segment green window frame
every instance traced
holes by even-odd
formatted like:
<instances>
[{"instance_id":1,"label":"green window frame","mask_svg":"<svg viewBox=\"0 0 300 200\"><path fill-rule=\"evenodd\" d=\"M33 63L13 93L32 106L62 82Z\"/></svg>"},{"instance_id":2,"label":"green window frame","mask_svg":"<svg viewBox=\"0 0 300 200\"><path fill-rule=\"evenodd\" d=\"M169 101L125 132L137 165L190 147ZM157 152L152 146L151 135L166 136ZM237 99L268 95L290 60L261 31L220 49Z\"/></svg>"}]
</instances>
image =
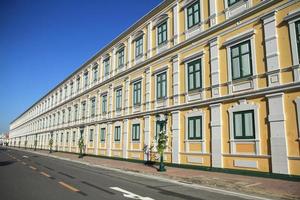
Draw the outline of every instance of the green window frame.
<instances>
[{"instance_id":1,"label":"green window frame","mask_svg":"<svg viewBox=\"0 0 300 200\"><path fill-rule=\"evenodd\" d=\"M141 103L141 81L134 83L133 86L133 105L140 105Z\"/></svg>"},{"instance_id":2,"label":"green window frame","mask_svg":"<svg viewBox=\"0 0 300 200\"><path fill-rule=\"evenodd\" d=\"M202 129L202 116L195 116L193 117L189 117L188 120L188 139L191 140L198 140L202 139L202 134L203 136Z\"/></svg>"},{"instance_id":3,"label":"green window frame","mask_svg":"<svg viewBox=\"0 0 300 200\"><path fill-rule=\"evenodd\" d=\"M103 141L101 142L105 141L105 135L106 129L105 128L101 128L100 133L100 141Z\"/></svg>"},{"instance_id":4,"label":"green window frame","mask_svg":"<svg viewBox=\"0 0 300 200\"><path fill-rule=\"evenodd\" d=\"M300 62L300 20L295 22L296 36L297 47L298 53L298 59Z\"/></svg>"},{"instance_id":5,"label":"green window frame","mask_svg":"<svg viewBox=\"0 0 300 200\"><path fill-rule=\"evenodd\" d=\"M139 141L140 139L140 124L133 124L132 127L132 141Z\"/></svg>"},{"instance_id":6,"label":"green window frame","mask_svg":"<svg viewBox=\"0 0 300 200\"><path fill-rule=\"evenodd\" d=\"M161 130L161 126L162 128L165 132L166 134L166 123L162 121L156 121L156 130L155 134L156 132L155 137L157 139L160 132Z\"/></svg>"},{"instance_id":7,"label":"green window frame","mask_svg":"<svg viewBox=\"0 0 300 200\"><path fill-rule=\"evenodd\" d=\"M158 45L161 45L166 42L168 38L167 33L167 21L164 22L157 27Z\"/></svg>"},{"instance_id":8,"label":"green window frame","mask_svg":"<svg viewBox=\"0 0 300 200\"><path fill-rule=\"evenodd\" d=\"M167 73L165 72L162 73L157 75L156 80L157 84L156 91L157 89L156 95L157 93L157 99L162 99L166 97L167 95Z\"/></svg>"},{"instance_id":9,"label":"green window frame","mask_svg":"<svg viewBox=\"0 0 300 200\"><path fill-rule=\"evenodd\" d=\"M98 79L98 65L96 64L93 69L93 78L94 78L93 80L95 83Z\"/></svg>"},{"instance_id":10,"label":"green window frame","mask_svg":"<svg viewBox=\"0 0 300 200\"><path fill-rule=\"evenodd\" d=\"M231 60L232 76L232 80L235 80L251 76L253 74L252 69L252 62L251 47L250 40L248 40L246 41L231 47Z\"/></svg>"},{"instance_id":11,"label":"green window frame","mask_svg":"<svg viewBox=\"0 0 300 200\"><path fill-rule=\"evenodd\" d=\"M111 59L107 58L103 61L104 65L104 75L107 76L110 74L109 70L110 66L110 62L109 64L110 60Z\"/></svg>"},{"instance_id":12,"label":"green window frame","mask_svg":"<svg viewBox=\"0 0 300 200\"><path fill-rule=\"evenodd\" d=\"M71 107L69 107L68 110L68 124L71 120Z\"/></svg>"},{"instance_id":13,"label":"green window frame","mask_svg":"<svg viewBox=\"0 0 300 200\"><path fill-rule=\"evenodd\" d=\"M199 1L197 1L188 7L187 8L187 23L188 29L189 29L200 23L200 6Z\"/></svg>"},{"instance_id":14,"label":"green window frame","mask_svg":"<svg viewBox=\"0 0 300 200\"><path fill-rule=\"evenodd\" d=\"M89 141L92 142L93 142L94 138L93 139L94 135L94 129L90 129L89 136Z\"/></svg>"},{"instance_id":15,"label":"green window frame","mask_svg":"<svg viewBox=\"0 0 300 200\"><path fill-rule=\"evenodd\" d=\"M229 7L241 1L242 0L228 0L228 7Z\"/></svg>"},{"instance_id":16,"label":"green window frame","mask_svg":"<svg viewBox=\"0 0 300 200\"><path fill-rule=\"evenodd\" d=\"M76 133L77 132L73 131L72 138L72 142L75 143L75 137Z\"/></svg>"},{"instance_id":17,"label":"green window frame","mask_svg":"<svg viewBox=\"0 0 300 200\"><path fill-rule=\"evenodd\" d=\"M187 67L188 91L192 91L198 89L200 89L202 86L202 72L201 59L199 59L188 63L187 66Z\"/></svg>"},{"instance_id":18,"label":"green window frame","mask_svg":"<svg viewBox=\"0 0 300 200\"><path fill-rule=\"evenodd\" d=\"M114 141L120 141L121 131L121 127L120 126L116 126L115 128L114 137Z\"/></svg>"},{"instance_id":19,"label":"green window frame","mask_svg":"<svg viewBox=\"0 0 300 200\"><path fill-rule=\"evenodd\" d=\"M255 133L254 110L249 110L245 111L234 112L233 117L234 135L234 139L255 139Z\"/></svg>"},{"instance_id":20,"label":"green window frame","mask_svg":"<svg viewBox=\"0 0 300 200\"><path fill-rule=\"evenodd\" d=\"M124 65L124 48L118 51L118 68L122 68Z\"/></svg>"},{"instance_id":21,"label":"green window frame","mask_svg":"<svg viewBox=\"0 0 300 200\"><path fill-rule=\"evenodd\" d=\"M122 109L122 89L117 89L115 93L116 93L116 110L119 111Z\"/></svg>"},{"instance_id":22,"label":"green window frame","mask_svg":"<svg viewBox=\"0 0 300 200\"><path fill-rule=\"evenodd\" d=\"M86 102L82 102L82 111L81 116L82 114L82 119L86 118L85 117L86 111ZM64 116L64 115L63 114L63 116Z\"/></svg>"},{"instance_id":23,"label":"green window frame","mask_svg":"<svg viewBox=\"0 0 300 200\"><path fill-rule=\"evenodd\" d=\"M96 106L96 100L97 99L93 98L91 100L91 117L94 117L95 116Z\"/></svg>"},{"instance_id":24,"label":"green window frame","mask_svg":"<svg viewBox=\"0 0 300 200\"><path fill-rule=\"evenodd\" d=\"M88 86L88 82L89 74L87 71L85 74L84 72L84 87L87 87ZM66 90L66 89L65 88L65 90ZM66 96L65 95L65 97L66 97Z\"/></svg>"},{"instance_id":25,"label":"green window frame","mask_svg":"<svg viewBox=\"0 0 300 200\"><path fill-rule=\"evenodd\" d=\"M103 95L102 98L102 114L105 114L107 111L107 95Z\"/></svg>"},{"instance_id":26,"label":"green window frame","mask_svg":"<svg viewBox=\"0 0 300 200\"><path fill-rule=\"evenodd\" d=\"M143 36L139 37L141 38L136 39L135 46L135 56L136 58L141 57L142 57L143 53Z\"/></svg>"},{"instance_id":27,"label":"green window frame","mask_svg":"<svg viewBox=\"0 0 300 200\"><path fill-rule=\"evenodd\" d=\"M77 93L80 89L80 78L77 78L77 89L76 87L77 91ZM62 98L62 93L61 96Z\"/></svg>"}]
</instances>

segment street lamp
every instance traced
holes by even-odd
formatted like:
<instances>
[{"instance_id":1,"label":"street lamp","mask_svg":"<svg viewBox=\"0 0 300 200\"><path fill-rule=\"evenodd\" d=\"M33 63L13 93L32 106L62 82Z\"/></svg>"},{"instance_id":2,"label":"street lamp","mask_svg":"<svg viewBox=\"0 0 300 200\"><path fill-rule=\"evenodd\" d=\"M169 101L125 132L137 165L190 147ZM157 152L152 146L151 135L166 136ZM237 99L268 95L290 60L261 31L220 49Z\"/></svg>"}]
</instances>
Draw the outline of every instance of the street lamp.
<instances>
[{"instance_id":1,"label":"street lamp","mask_svg":"<svg viewBox=\"0 0 300 200\"><path fill-rule=\"evenodd\" d=\"M160 128L160 132L158 133L157 148L158 151L160 155L160 162L158 171L161 172L162 172L166 171L166 167L165 169L163 154L164 156L164 150L166 149L167 145L167 136L168 138L166 131L167 130L166 126L168 118L168 117L167 113L163 114L160 114L156 116L156 119L158 123L159 121Z\"/></svg>"},{"instance_id":2,"label":"street lamp","mask_svg":"<svg viewBox=\"0 0 300 200\"><path fill-rule=\"evenodd\" d=\"M80 138L78 142L79 150L80 150L79 154L79 158L82 158L83 156L83 151L84 143L83 136L84 130L84 126L81 126L80 129Z\"/></svg>"}]
</instances>

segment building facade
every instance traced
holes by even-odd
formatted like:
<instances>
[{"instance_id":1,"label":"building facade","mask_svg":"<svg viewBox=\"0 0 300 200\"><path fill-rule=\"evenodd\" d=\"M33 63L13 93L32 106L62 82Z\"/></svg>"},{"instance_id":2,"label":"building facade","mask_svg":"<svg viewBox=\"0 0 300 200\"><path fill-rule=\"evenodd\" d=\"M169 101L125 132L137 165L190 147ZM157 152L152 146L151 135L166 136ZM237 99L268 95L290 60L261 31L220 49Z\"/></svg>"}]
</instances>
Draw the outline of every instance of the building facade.
<instances>
[{"instance_id":1,"label":"building facade","mask_svg":"<svg viewBox=\"0 0 300 200\"><path fill-rule=\"evenodd\" d=\"M78 152L78 141L81 133L84 139L86 153L111 157L145 160L147 156L144 150L156 145L158 132L163 128L168 136L168 146L164 155L165 161L170 163L196 165L216 168L237 169L295 175L300 175L300 72L299 68L300 52L300 0L165 0L106 46L11 123L10 128L10 145L24 147L49 149L49 139L53 138L53 148L59 151Z\"/></svg>"}]
</instances>

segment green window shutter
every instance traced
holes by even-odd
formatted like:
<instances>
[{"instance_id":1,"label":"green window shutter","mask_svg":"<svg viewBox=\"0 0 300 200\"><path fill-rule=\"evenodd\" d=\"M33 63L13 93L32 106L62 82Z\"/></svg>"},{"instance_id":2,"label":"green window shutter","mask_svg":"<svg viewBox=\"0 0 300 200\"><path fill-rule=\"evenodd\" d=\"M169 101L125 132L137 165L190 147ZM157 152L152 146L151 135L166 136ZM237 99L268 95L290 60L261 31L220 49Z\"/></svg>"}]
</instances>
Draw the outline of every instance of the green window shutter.
<instances>
[{"instance_id":1,"label":"green window shutter","mask_svg":"<svg viewBox=\"0 0 300 200\"><path fill-rule=\"evenodd\" d=\"M133 88L133 104L136 105L140 105L141 101L141 82L136 82L138 83L134 83Z\"/></svg>"},{"instance_id":2,"label":"green window shutter","mask_svg":"<svg viewBox=\"0 0 300 200\"><path fill-rule=\"evenodd\" d=\"M120 50L119 49L118 56L118 67L120 68L124 66L124 49Z\"/></svg>"},{"instance_id":3,"label":"green window shutter","mask_svg":"<svg viewBox=\"0 0 300 200\"><path fill-rule=\"evenodd\" d=\"M200 23L200 8L199 1L196 1L196 2L188 7L187 8L187 19L188 29L189 29Z\"/></svg>"},{"instance_id":4,"label":"green window shutter","mask_svg":"<svg viewBox=\"0 0 300 200\"><path fill-rule=\"evenodd\" d=\"M202 139L202 117L200 116L196 116L194 117L189 117L188 120L188 139L194 140L197 139Z\"/></svg>"},{"instance_id":5,"label":"green window shutter","mask_svg":"<svg viewBox=\"0 0 300 200\"><path fill-rule=\"evenodd\" d=\"M102 98L102 112L103 114L107 112L107 95L103 95Z\"/></svg>"},{"instance_id":6,"label":"green window shutter","mask_svg":"<svg viewBox=\"0 0 300 200\"><path fill-rule=\"evenodd\" d=\"M143 53L143 37L141 37L137 39L135 43L136 44L135 53L135 57L141 57Z\"/></svg>"},{"instance_id":7,"label":"green window shutter","mask_svg":"<svg viewBox=\"0 0 300 200\"><path fill-rule=\"evenodd\" d=\"M115 138L114 136L115 141L120 141L120 126L116 126L115 129Z\"/></svg>"},{"instance_id":8,"label":"green window shutter","mask_svg":"<svg viewBox=\"0 0 300 200\"><path fill-rule=\"evenodd\" d=\"M164 73L162 73L158 75L157 76L157 99L161 99L167 96L167 76L165 71Z\"/></svg>"},{"instance_id":9,"label":"green window shutter","mask_svg":"<svg viewBox=\"0 0 300 200\"><path fill-rule=\"evenodd\" d=\"M254 112L253 110L247 110L249 111L245 111L235 112L233 113L234 121L234 138L237 139L254 139L255 137Z\"/></svg>"},{"instance_id":10,"label":"green window shutter","mask_svg":"<svg viewBox=\"0 0 300 200\"><path fill-rule=\"evenodd\" d=\"M160 45L166 42L167 40L167 21L163 23L157 27L158 45Z\"/></svg>"},{"instance_id":11,"label":"green window shutter","mask_svg":"<svg viewBox=\"0 0 300 200\"><path fill-rule=\"evenodd\" d=\"M140 139L140 124L133 124L132 129L132 140L135 141L139 141Z\"/></svg>"},{"instance_id":12,"label":"green window shutter","mask_svg":"<svg viewBox=\"0 0 300 200\"><path fill-rule=\"evenodd\" d=\"M121 110L122 106L122 89L118 89L117 91L116 89L116 110Z\"/></svg>"},{"instance_id":13,"label":"green window shutter","mask_svg":"<svg viewBox=\"0 0 300 200\"><path fill-rule=\"evenodd\" d=\"M232 79L234 80L250 76L252 75L252 68L251 51L251 47L250 42L249 40L231 47L231 55Z\"/></svg>"},{"instance_id":14,"label":"green window shutter","mask_svg":"<svg viewBox=\"0 0 300 200\"><path fill-rule=\"evenodd\" d=\"M202 87L201 68L201 59L199 59L194 61L193 61L189 63L188 64L187 68L188 72L188 90L191 91L196 89L200 89Z\"/></svg>"},{"instance_id":15,"label":"green window shutter","mask_svg":"<svg viewBox=\"0 0 300 200\"><path fill-rule=\"evenodd\" d=\"M101 128L101 141L105 141L105 128Z\"/></svg>"}]
</instances>

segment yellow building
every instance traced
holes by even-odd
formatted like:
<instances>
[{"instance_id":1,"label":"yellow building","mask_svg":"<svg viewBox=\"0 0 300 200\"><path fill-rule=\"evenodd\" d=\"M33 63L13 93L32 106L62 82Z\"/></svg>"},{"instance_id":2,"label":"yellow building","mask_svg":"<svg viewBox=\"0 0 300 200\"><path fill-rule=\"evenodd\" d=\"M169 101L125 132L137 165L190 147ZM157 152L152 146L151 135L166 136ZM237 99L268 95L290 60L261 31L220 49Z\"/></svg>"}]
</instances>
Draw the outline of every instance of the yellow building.
<instances>
[{"instance_id":1,"label":"yellow building","mask_svg":"<svg viewBox=\"0 0 300 200\"><path fill-rule=\"evenodd\" d=\"M168 145L164 157L166 162L218 168L237 169L284 174L300 175L300 72L299 68L300 50L300 0L165 0L115 39L12 122L10 128L10 145L34 148L36 140L37 148L49 149L48 141L52 137L54 141L54 149L61 151L78 152L78 140L81 134L84 138L86 153L90 154L129 159L147 160L147 155L144 150L148 150L157 143L156 135L163 128L168 136Z\"/></svg>"}]
</instances>

